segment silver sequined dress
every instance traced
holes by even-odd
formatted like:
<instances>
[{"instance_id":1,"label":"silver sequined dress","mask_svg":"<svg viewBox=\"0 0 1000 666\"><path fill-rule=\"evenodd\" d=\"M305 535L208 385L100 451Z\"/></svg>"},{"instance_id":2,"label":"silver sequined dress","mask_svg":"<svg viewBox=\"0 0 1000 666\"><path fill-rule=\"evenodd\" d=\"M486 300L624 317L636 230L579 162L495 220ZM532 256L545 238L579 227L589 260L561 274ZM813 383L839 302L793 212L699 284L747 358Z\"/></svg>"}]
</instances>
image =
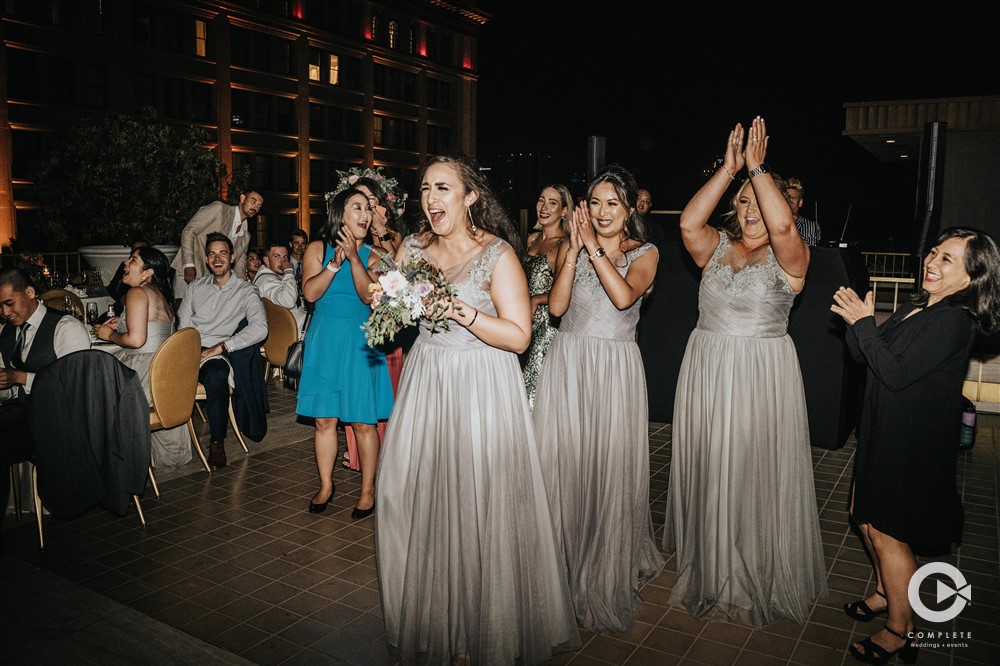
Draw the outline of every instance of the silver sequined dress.
<instances>
[{"instance_id":1,"label":"silver sequined dress","mask_svg":"<svg viewBox=\"0 0 1000 666\"><path fill-rule=\"evenodd\" d=\"M557 330L550 317L548 305L543 303L536 309L532 323L532 335L531 342L526 354L523 369L524 380L529 406L533 408L537 384L543 362ZM528 282L530 296L547 293L551 290L555 274L549 265L547 255L526 255L521 259Z\"/></svg>"}]
</instances>

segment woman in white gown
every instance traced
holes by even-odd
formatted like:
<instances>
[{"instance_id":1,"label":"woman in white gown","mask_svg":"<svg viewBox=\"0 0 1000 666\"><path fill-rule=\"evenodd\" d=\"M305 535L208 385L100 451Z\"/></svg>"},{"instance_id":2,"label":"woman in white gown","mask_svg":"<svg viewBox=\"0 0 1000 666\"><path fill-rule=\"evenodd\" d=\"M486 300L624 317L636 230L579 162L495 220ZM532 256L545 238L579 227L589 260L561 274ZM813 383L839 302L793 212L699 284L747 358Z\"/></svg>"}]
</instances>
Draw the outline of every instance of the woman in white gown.
<instances>
[{"instance_id":1,"label":"woman in white gown","mask_svg":"<svg viewBox=\"0 0 1000 666\"><path fill-rule=\"evenodd\" d=\"M425 218L418 233L406 238L396 257L401 263L419 256L437 265L458 291L457 302L448 311L450 329L433 333L422 327L404 366L395 406L388 424L378 468L376 551L389 652L404 663L536 664L549 661L555 652L579 647L580 641L570 602L564 560L555 542L517 354L528 346L532 330L527 283L516 252L507 239L517 242L508 218L470 160L460 155L433 157L421 172L421 204Z\"/></svg>"}]
</instances>

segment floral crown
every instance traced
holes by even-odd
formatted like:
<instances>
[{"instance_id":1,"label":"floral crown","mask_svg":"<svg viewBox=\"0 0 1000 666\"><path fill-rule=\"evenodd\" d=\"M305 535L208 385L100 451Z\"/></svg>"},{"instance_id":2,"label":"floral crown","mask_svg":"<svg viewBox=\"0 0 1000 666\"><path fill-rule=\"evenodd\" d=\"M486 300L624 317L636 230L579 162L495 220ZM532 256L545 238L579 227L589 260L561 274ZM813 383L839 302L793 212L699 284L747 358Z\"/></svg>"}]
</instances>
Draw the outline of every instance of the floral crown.
<instances>
[{"instance_id":1,"label":"floral crown","mask_svg":"<svg viewBox=\"0 0 1000 666\"><path fill-rule=\"evenodd\" d=\"M325 194L324 199L328 203L337 195L343 191L354 186L361 177L369 178L378 183L386 193L389 208L395 213L395 217L401 219L404 214L407 195L400 186L397 180L382 173L382 167L370 168L352 167L346 171L336 171L339 178L337 185L333 190Z\"/></svg>"}]
</instances>

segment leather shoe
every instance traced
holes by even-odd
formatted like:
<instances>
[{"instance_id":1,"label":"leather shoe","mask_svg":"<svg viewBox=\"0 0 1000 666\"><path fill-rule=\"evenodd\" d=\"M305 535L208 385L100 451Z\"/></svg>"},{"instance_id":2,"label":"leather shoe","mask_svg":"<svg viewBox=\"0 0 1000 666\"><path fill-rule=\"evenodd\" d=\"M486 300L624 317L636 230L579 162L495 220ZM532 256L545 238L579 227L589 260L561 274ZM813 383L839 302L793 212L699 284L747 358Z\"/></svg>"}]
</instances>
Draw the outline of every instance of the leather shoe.
<instances>
[{"instance_id":1,"label":"leather shoe","mask_svg":"<svg viewBox=\"0 0 1000 666\"><path fill-rule=\"evenodd\" d=\"M331 491L331 492L326 501L319 503L314 503L310 502L308 510L309 513L321 513L325 511L327 507L335 492L335 485Z\"/></svg>"},{"instance_id":2,"label":"leather shoe","mask_svg":"<svg viewBox=\"0 0 1000 666\"><path fill-rule=\"evenodd\" d=\"M374 503L370 508L366 509L360 509L356 507L352 512L351 516L352 520L358 520L366 518L372 514L375 509Z\"/></svg>"},{"instance_id":3,"label":"leather shoe","mask_svg":"<svg viewBox=\"0 0 1000 666\"><path fill-rule=\"evenodd\" d=\"M214 470L220 469L226 467L227 463L227 459L224 446L224 440L210 441L210 450L207 459L210 467Z\"/></svg>"}]
</instances>

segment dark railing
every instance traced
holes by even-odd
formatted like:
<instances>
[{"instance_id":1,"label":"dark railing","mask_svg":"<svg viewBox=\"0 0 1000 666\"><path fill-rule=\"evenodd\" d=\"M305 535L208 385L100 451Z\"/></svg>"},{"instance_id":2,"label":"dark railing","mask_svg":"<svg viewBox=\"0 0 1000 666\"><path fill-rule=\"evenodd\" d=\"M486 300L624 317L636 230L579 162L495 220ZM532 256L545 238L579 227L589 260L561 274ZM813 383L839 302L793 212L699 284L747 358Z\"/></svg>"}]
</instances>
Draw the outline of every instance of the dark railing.
<instances>
[{"instance_id":1,"label":"dark railing","mask_svg":"<svg viewBox=\"0 0 1000 666\"><path fill-rule=\"evenodd\" d=\"M79 252L39 252L49 272L59 272L66 275L72 275L80 273L87 267ZM0 267L7 267L20 265L22 261L21 253L2 253L0 257Z\"/></svg>"}]
</instances>

